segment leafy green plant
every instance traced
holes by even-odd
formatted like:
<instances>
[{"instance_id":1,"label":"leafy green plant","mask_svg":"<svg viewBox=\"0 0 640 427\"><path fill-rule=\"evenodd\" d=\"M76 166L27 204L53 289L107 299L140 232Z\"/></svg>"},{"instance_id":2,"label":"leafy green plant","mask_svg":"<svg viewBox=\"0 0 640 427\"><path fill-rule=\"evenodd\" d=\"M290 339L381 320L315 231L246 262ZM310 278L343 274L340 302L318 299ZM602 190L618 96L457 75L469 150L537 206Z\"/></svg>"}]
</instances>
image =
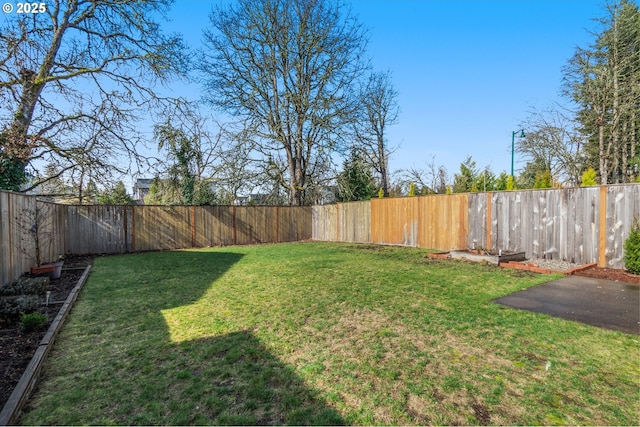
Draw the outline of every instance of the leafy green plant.
<instances>
[{"instance_id":1,"label":"leafy green plant","mask_svg":"<svg viewBox=\"0 0 640 427\"><path fill-rule=\"evenodd\" d=\"M582 180L582 186L593 186L597 185L597 180L596 182L597 174L594 168L590 167L582 174L581 182Z\"/></svg>"},{"instance_id":2,"label":"leafy green plant","mask_svg":"<svg viewBox=\"0 0 640 427\"><path fill-rule=\"evenodd\" d=\"M553 188L553 180L551 172L548 168L543 172L536 173L536 177L533 189Z\"/></svg>"},{"instance_id":3,"label":"leafy green plant","mask_svg":"<svg viewBox=\"0 0 640 427\"><path fill-rule=\"evenodd\" d=\"M633 274L640 274L640 225L637 218L636 218L633 223L628 236L624 244L624 261L626 269Z\"/></svg>"},{"instance_id":4,"label":"leafy green plant","mask_svg":"<svg viewBox=\"0 0 640 427\"><path fill-rule=\"evenodd\" d=\"M22 314L20 320L22 329L26 332L31 332L35 330L47 322L48 318L45 314L34 312L35 313Z\"/></svg>"}]
</instances>

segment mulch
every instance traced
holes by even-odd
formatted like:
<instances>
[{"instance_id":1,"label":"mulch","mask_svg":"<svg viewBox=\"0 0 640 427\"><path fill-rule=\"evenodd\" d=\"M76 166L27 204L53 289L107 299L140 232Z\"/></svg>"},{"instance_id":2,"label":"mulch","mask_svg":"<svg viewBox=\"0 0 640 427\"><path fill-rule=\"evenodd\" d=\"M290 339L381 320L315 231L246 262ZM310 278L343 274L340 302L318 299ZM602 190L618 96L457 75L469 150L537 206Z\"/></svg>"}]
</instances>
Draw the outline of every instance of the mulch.
<instances>
[{"instance_id":1,"label":"mulch","mask_svg":"<svg viewBox=\"0 0 640 427\"><path fill-rule=\"evenodd\" d=\"M621 269L601 268L594 267L591 268L575 272L574 275L603 279L614 281L636 284L640 284L640 275L635 275Z\"/></svg>"},{"instance_id":2,"label":"mulch","mask_svg":"<svg viewBox=\"0 0 640 427\"><path fill-rule=\"evenodd\" d=\"M89 265L91 258L74 258L66 261L60 279L50 281L47 290L51 292L49 306L41 305L39 312L47 315L48 321L37 330L27 333L22 330L19 320L8 322L0 323L0 374L0 409L4 406L31 360L41 341L66 300L69 294L77 284L83 272L82 269L66 269L70 268L77 268Z\"/></svg>"}]
</instances>

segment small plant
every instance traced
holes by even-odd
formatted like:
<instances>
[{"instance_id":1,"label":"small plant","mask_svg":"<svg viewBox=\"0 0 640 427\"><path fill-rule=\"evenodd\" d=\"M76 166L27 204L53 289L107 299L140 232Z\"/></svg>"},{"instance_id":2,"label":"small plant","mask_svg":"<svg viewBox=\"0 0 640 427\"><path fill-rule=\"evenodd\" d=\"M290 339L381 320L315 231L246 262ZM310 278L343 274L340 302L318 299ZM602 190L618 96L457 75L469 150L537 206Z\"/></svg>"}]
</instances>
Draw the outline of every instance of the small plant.
<instances>
[{"instance_id":1,"label":"small plant","mask_svg":"<svg viewBox=\"0 0 640 427\"><path fill-rule=\"evenodd\" d=\"M624 244L624 261L625 267L631 274L640 274L640 225L637 218L635 218L628 236Z\"/></svg>"},{"instance_id":2,"label":"small plant","mask_svg":"<svg viewBox=\"0 0 640 427\"><path fill-rule=\"evenodd\" d=\"M597 185L597 180L596 182L597 174L594 168L590 167L582 174L581 180L581 184L583 187L588 186L593 186Z\"/></svg>"},{"instance_id":3,"label":"small plant","mask_svg":"<svg viewBox=\"0 0 640 427\"><path fill-rule=\"evenodd\" d=\"M535 181L533 188L536 189L553 188L553 178L550 170L547 169L543 172L539 172L536 174Z\"/></svg>"},{"instance_id":4,"label":"small plant","mask_svg":"<svg viewBox=\"0 0 640 427\"><path fill-rule=\"evenodd\" d=\"M378 192L378 198L384 198L384 192L382 188L380 188Z\"/></svg>"},{"instance_id":5,"label":"small plant","mask_svg":"<svg viewBox=\"0 0 640 427\"><path fill-rule=\"evenodd\" d=\"M407 194L411 197L414 197L416 194L415 188L415 184L412 182L410 182L409 190L409 194Z\"/></svg>"},{"instance_id":6,"label":"small plant","mask_svg":"<svg viewBox=\"0 0 640 427\"><path fill-rule=\"evenodd\" d=\"M37 329L48 321L47 315L36 312L32 312L34 313L22 314L20 320L23 331L27 332L31 332Z\"/></svg>"}]
</instances>

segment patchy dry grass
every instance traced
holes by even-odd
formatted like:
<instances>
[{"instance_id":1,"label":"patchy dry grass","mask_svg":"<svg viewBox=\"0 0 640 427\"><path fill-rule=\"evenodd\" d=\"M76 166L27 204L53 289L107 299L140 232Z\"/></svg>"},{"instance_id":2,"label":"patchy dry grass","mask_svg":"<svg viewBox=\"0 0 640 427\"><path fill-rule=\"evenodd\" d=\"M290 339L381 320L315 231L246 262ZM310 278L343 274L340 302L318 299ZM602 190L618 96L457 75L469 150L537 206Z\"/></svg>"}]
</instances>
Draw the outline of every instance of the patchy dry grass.
<instances>
[{"instance_id":1,"label":"patchy dry grass","mask_svg":"<svg viewBox=\"0 0 640 427\"><path fill-rule=\"evenodd\" d=\"M99 259L47 366L44 379L21 422L28 424L467 424L540 424L629 425L638 423L640 407L640 345L637 337L496 305L491 300L549 279L525 273L486 266L424 259L424 252L416 249L325 243L304 243L143 254Z\"/></svg>"}]
</instances>

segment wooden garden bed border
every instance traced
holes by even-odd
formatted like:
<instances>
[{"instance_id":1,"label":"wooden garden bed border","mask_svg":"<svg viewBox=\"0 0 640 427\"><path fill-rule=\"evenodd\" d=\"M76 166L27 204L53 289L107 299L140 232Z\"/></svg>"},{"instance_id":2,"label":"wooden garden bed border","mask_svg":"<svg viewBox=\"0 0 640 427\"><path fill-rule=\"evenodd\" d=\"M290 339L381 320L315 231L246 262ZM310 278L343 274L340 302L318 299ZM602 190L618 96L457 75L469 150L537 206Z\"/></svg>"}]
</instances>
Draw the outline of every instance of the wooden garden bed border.
<instances>
[{"instance_id":1,"label":"wooden garden bed border","mask_svg":"<svg viewBox=\"0 0 640 427\"><path fill-rule=\"evenodd\" d=\"M87 279L92 265L88 265L85 269L77 284L72 290L40 343L32 359L2 410L0 413L0 426L14 425L17 421L20 413L34 388L47 355L53 345L54 341L60 330Z\"/></svg>"}]
</instances>

